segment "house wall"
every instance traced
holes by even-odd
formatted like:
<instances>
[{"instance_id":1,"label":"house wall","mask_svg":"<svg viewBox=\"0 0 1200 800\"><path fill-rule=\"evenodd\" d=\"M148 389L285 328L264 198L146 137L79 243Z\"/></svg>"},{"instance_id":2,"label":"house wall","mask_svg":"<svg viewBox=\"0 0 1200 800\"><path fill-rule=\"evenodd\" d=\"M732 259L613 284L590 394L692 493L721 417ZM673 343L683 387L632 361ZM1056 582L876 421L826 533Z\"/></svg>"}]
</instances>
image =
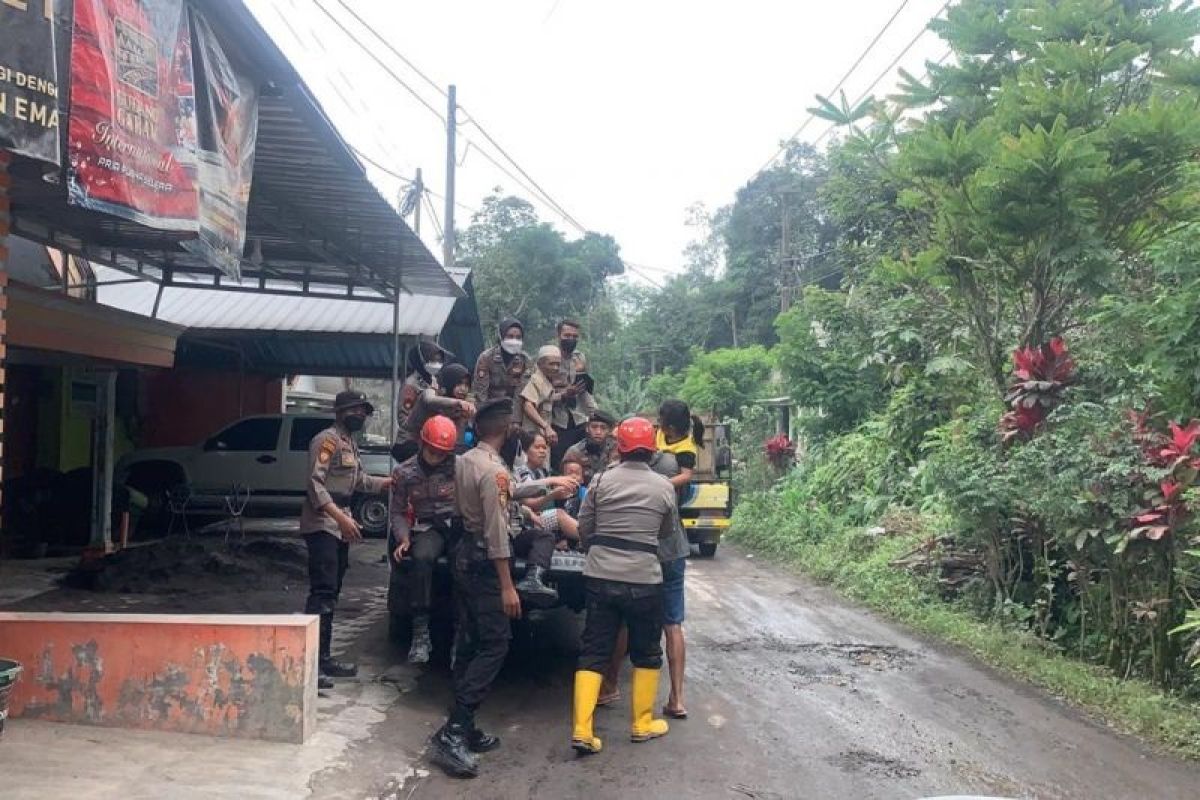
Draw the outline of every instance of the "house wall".
<instances>
[{"instance_id":1,"label":"house wall","mask_svg":"<svg viewBox=\"0 0 1200 800\"><path fill-rule=\"evenodd\" d=\"M144 373L140 404L138 443L140 447L165 447L197 444L229 423L244 416L281 413L284 405L284 381L279 377L212 370L178 368Z\"/></svg>"}]
</instances>

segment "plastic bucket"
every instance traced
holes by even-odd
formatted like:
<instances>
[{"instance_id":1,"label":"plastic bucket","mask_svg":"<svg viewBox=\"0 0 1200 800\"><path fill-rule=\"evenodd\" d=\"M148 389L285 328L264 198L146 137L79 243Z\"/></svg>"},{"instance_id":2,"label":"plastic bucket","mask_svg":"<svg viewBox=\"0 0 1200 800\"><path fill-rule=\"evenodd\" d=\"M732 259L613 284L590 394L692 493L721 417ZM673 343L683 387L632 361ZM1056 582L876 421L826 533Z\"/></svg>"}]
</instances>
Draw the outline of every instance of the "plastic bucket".
<instances>
[{"instance_id":1,"label":"plastic bucket","mask_svg":"<svg viewBox=\"0 0 1200 800\"><path fill-rule=\"evenodd\" d=\"M21 664L9 659L0 658L0 736L2 736L8 713L9 698L12 688L16 683L23 668Z\"/></svg>"}]
</instances>

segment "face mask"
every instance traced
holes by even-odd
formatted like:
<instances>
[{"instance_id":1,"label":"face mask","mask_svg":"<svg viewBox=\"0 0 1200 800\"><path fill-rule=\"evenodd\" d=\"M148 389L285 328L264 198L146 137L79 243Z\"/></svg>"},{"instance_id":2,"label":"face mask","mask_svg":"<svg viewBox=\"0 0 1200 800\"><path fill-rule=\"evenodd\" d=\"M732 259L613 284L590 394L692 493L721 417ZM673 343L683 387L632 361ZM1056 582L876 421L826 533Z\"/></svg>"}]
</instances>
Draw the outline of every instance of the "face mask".
<instances>
[{"instance_id":1,"label":"face mask","mask_svg":"<svg viewBox=\"0 0 1200 800\"><path fill-rule=\"evenodd\" d=\"M354 414L343 417L343 423L345 427L349 432L354 433L361 431L365 427L366 419L364 415Z\"/></svg>"},{"instance_id":2,"label":"face mask","mask_svg":"<svg viewBox=\"0 0 1200 800\"><path fill-rule=\"evenodd\" d=\"M575 349L577 345L577 339L559 339L559 348L564 355L570 355Z\"/></svg>"},{"instance_id":3,"label":"face mask","mask_svg":"<svg viewBox=\"0 0 1200 800\"><path fill-rule=\"evenodd\" d=\"M427 362L423 365L426 371L430 376L435 376L442 370L442 364L439 362Z\"/></svg>"},{"instance_id":4,"label":"face mask","mask_svg":"<svg viewBox=\"0 0 1200 800\"><path fill-rule=\"evenodd\" d=\"M514 355L522 351L523 344L523 340L518 338L510 338L502 340L501 347L504 352L510 355Z\"/></svg>"}]
</instances>

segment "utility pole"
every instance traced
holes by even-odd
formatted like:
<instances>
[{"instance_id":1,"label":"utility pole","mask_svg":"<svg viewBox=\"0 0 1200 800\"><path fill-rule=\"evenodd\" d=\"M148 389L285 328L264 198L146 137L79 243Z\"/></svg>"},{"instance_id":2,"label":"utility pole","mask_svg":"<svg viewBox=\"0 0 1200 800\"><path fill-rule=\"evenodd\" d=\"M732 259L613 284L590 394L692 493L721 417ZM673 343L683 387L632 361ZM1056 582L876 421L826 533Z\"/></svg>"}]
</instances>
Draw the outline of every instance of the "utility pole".
<instances>
[{"instance_id":1,"label":"utility pole","mask_svg":"<svg viewBox=\"0 0 1200 800\"><path fill-rule=\"evenodd\" d=\"M456 86L451 84L448 88L447 125L447 148L446 169L443 262L445 268L453 268L455 261L455 229L454 224L455 196L456 140Z\"/></svg>"},{"instance_id":2,"label":"utility pole","mask_svg":"<svg viewBox=\"0 0 1200 800\"><path fill-rule=\"evenodd\" d=\"M797 193L793 190L784 190L782 194L781 219L781 234L779 266L780 311L787 311L790 305L793 288L791 269L793 262L790 249L790 195Z\"/></svg>"}]
</instances>

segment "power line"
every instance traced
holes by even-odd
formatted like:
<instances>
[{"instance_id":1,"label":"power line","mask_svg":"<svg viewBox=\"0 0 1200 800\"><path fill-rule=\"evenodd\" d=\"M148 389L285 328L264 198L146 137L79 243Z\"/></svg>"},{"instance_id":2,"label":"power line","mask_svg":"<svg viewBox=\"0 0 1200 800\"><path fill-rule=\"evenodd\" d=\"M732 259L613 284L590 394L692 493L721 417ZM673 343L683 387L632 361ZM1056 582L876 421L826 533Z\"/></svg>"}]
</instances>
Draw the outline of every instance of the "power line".
<instances>
[{"instance_id":1,"label":"power line","mask_svg":"<svg viewBox=\"0 0 1200 800\"><path fill-rule=\"evenodd\" d=\"M828 94L829 98L836 94L855 71L887 31L895 20L908 4L909 0L903 0L900 4L867 46ZM816 118L816 114L810 114L799 127L760 168L757 172L760 173L767 169L779 156L785 152L790 144L798 138L812 121Z\"/></svg>"},{"instance_id":2,"label":"power line","mask_svg":"<svg viewBox=\"0 0 1200 800\"><path fill-rule=\"evenodd\" d=\"M430 197L431 192L427 191L422 193L422 200L425 202L439 240L444 239L444 234L442 226L436 212L435 207Z\"/></svg>"},{"instance_id":3,"label":"power line","mask_svg":"<svg viewBox=\"0 0 1200 800\"><path fill-rule=\"evenodd\" d=\"M427 75L411 61L376 34L371 26L343 0L338 0L339 5L362 26L374 34L376 38L388 45L388 49L415 73L436 91L445 97L447 94L445 88Z\"/></svg>"},{"instance_id":4,"label":"power line","mask_svg":"<svg viewBox=\"0 0 1200 800\"><path fill-rule=\"evenodd\" d=\"M879 82L883 80L923 35L928 28L924 28L920 32L889 65L856 99L852 105L856 106L864 100L873 90ZM827 128L813 143L814 146L818 144L834 130L840 126L836 122ZM947 60L952 53L953 49L948 49L935 64L939 66ZM929 74L928 68L919 80L923 82Z\"/></svg>"},{"instance_id":5,"label":"power line","mask_svg":"<svg viewBox=\"0 0 1200 800\"><path fill-rule=\"evenodd\" d=\"M381 59L377 57L333 14L317 1L314 5L354 42L357 46L365 52L398 83L402 86L422 105L441 121L442 125L446 125L445 117Z\"/></svg>"},{"instance_id":6,"label":"power line","mask_svg":"<svg viewBox=\"0 0 1200 800\"><path fill-rule=\"evenodd\" d=\"M540 199L570 224L582 233L587 233L587 229L559 203L502 147L488 130L463 107L463 112L468 114L468 119L462 124L474 126L488 143L527 181L529 185L524 184L510 172L499 165L497 161L476 144L475 148L485 155L485 158L533 196ZM444 97L448 96L446 90L423 72L410 60L360 16L347 6L344 0L338 0L339 4L390 53L401 60ZM382 60L377 58L361 41L354 39L357 44L383 66ZM396 80L400 80L393 71L385 66L385 70ZM319 6L328 17L335 18L329 11ZM401 81L402 85L415 94L413 90ZM445 118L438 114L439 119L445 124ZM339 27L345 28L339 23Z\"/></svg>"}]
</instances>

